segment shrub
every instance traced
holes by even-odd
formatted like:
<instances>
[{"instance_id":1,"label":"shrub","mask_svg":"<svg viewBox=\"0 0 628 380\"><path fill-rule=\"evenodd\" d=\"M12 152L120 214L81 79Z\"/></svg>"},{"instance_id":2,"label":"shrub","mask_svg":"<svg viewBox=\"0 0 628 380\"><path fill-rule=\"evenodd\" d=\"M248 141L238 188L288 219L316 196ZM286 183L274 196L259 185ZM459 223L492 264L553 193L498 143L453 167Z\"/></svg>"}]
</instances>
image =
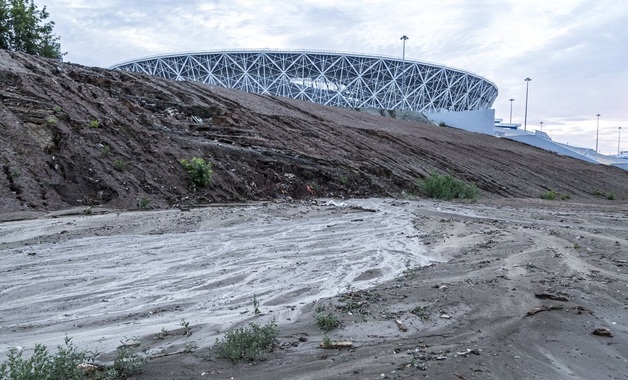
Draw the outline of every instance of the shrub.
<instances>
[{"instance_id":1,"label":"shrub","mask_svg":"<svg viewBox=\"0 0 628 380\"><path fill-rule=\"evenodd\" d=\"M113 163L114 169L118 171L122 171L126 169L127 164L124 160L118 159L116 159Z\"/></svg>"},{"instance_id":2,"label":"shrub","mask_svg":"<svg viewBox=\"0 0 628 380\"><path fill-rule=\"evenodd\" d=\"M95 363L96 352L80 350L71 342L71 338L65 337L65 346L58 346L56 354L51 354L44 345L37 344L31 357L27 359L23 358L23 351L13 348L8 351L7 362L0 364L0 379L15 380L80 380L87 379L110 380L125 379L130 375L140 370L145 363L145 359L134 352L125 344L118 348L117 355L112 366L104 366ZM90 368L95 370L90 372Z\"/></svg>"},{"instance_id":3,"label":"shrub","mask_svg":"<svg viewBox=\"0 0 628 380\"><path fill-rule=\"evenodd\" d=\"M66 337L65 342L65 347L59 346L56 354L50 354L45 345L37 344L31 357L27 359L23 358L23 351L11 348L8 353L8 358L7 362L0 365L0 379L42 379L40 380L66 379L70 380L83 378L83 372L77 366L82 363L89 363L93 361L95 355L85 352L81 352L71 343L71 339Z\"/></svg>"},{"instance_id":4,"label":"shrub","mask_svg":"<svg viewBox=\"0 0 628 380\"><path fill-rule=\"evenodd\" d=\"M89 125L90 128L99 128L99 121L94 119L95 120L90 120Z\"/></svg>"},{"instance_id":5,"label":"shrub","mask_svg":"<svg viewBox=\"0 0 628 380\"><path fill-rule=\"evenodd\" d=\"M476 200L479 195L479 191L475 185L459 180L448 174L444 174L432 173L429 177L419 183L419 187L422 193L432 198L449 200L455 198Z\"/></svg>"},{"instance_id":6,"label":"shrub","mask_svg":"<svg viewBox=\"0 0 628 380\"><path fill-rule=\"evenodd\" d=\"M212 166L210 162L207 162L202 158L195 157L190 160L185 159L181 159L180 162L185 170L190 176L192 180L193 184L193 189L195 190L200 187L204 187L208 185L211 181L213 172L212 171Z\"/></svg>"},{"instance_id":7,"label":"shrub","mask_svg":"<svg viewBox=\"0 0 628 380\"><path fill-rule=\"evenodd\" d=\"M58 121L57 118L51 115L47 117L47 123L52 126L56 125Z\"/></svg>"},{"instance_id":8,"label":"shrub","mask_svg":"<svg viewBox=\"0 0 628 380\"><path fill-rule=\"evenodd\" d=\"M140 209L151 209L152 207L150 200L147 196L141 196L137 201L137 207Z\"/></svg>"},{"instance_id":9,"label":"shrub","mask_svg":"<svg viewBox=\"0 0 628 380\"><path fill-rule=\"evenodd\" d=\"M320 314L316 315L316 319L318 327L325 333L330 331L340 326L340 321L335 314L330 313L328 314Z\"/></svg>"},{"instance_id":10,"label":"shrub","mask_svg":"<svg viewBox=\"0 0 628 380\"><path fill-rule=\"evenodd\" d=\"M215 348L219 357L231 359L234 363L242 360L249 361L258 361L267 359L265 353L271 349L276 339L279 332L274 320L262 326L253 323L249 324L249 327L237 328L226 333L223 341L216 340Z\"/></svg>"},{"instance_id":11,"label":"shrub","mask_svg":"<svg viewBox=\"0 0 628 380\"><path fill-rule=\"evenodd\" d=\"M557 193L551 190L545 192L540 195L540 198L546 200L555 200L557 197Z\"/></svg>"}]
</instances>

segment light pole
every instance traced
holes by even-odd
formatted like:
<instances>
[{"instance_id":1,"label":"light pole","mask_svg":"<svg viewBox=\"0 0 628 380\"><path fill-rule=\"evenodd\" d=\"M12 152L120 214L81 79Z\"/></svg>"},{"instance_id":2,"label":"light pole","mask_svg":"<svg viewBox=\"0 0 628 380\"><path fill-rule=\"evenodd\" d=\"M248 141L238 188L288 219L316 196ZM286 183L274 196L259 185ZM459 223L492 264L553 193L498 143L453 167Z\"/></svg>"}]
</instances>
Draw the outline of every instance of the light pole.
<instances>
[{"instance_id":1,"label":"light pole","mask_svg":"<svg viewBox=\"0 0 628 380\"><path fill-rule=\"evenodd\" d=\"M622 127L618 127L618 157L621 153L620 147L621 141L621 131Z\"/></svg>"},{"instance_id":2,"label":"light pole","mask_svg":"<svg viewBox=\"0 0 628 380\"><path fill-rule=\"evenodd\" d=\"M524 132L527 131L527 118L528 100L528 92L529 82L532 80L529 78L525 78L526 86L526 95L525 106L524 125Z\"/></svg>"},{"instance_id":3,"label":"light pole","mask_svg":"<svg viewBox=\"0 0 628 380\"><path fill-rule=\"evenodd\" d=\"M403 65L402 63L402 75L401 79L402 83L401 85L402 99L402 110L405 100L405 85L404 81L405 77L405 48L406 40L410 39L405 35L404 35L399 39L402 40L403 45L402 56Z\"/></svg>"},{"instance_id":4,"label":"light pole","mask_svg":"<svg viewBox=\"0 0 628 380\"><path fill-rule=\"evenodd\" d=\"M510 100L509 98L510 104L510 119L509 124L512 124L512 112L514 99L512 97Z\"/></svg>"},{"instance_id":5,"label":"light pole","mask_svg":"<svg viewBox=\"0 0 628 380\"><path fill-rule=\"evenodd\" d=\"M599 119L601 115L599 113L595 116L597 117L597 121L596 138L596 153L598 153L599 134Z\"/></svg>"},{"instance_id":6,"label":"light pole","mask_svg":"<svg viewBox=\"0 0 628 380\"><path fill-rule=\"evenodd\" d=\"M544 122L542 121L541 120L540 125L541 131L543 131L543 126Z\"/></svg>"}]
</instances>

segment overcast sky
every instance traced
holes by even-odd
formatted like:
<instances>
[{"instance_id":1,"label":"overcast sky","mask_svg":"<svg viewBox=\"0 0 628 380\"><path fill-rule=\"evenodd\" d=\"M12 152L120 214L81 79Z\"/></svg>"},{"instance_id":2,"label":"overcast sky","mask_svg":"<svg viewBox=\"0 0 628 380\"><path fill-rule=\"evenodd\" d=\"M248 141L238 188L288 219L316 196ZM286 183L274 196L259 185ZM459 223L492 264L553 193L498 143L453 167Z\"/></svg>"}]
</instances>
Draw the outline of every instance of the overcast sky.
<instances>
[{"instance_id":1,"label":"overcast sky","mask_svg":"<svg viewBox=\"0 0 628 380\"><path fill-rule=\"evenodd\" d=\"M56 22L55 33L61 37L62 51L67 52L66 61L93 66L107 67L125 60L166 53L238 48L314 49L396 56L402 55L401 35L407 35L406 59L437 63L469 71L489 79L499 87L499 95L494 104L497 117L509 121L510 104L509 99L513 97L513 122L523 124L525 100L525 78L529 76L528 130L540 129L540 122L554 140L595 149L596 133L596 114L601 114L599 122L599 144L601 153L616 154L618 146L619 126L623 127L622 150L628 150L628 1L616 0L255 0L35 0L39 8L46 4L51 20Z\"/></svg>"}]
</instances>

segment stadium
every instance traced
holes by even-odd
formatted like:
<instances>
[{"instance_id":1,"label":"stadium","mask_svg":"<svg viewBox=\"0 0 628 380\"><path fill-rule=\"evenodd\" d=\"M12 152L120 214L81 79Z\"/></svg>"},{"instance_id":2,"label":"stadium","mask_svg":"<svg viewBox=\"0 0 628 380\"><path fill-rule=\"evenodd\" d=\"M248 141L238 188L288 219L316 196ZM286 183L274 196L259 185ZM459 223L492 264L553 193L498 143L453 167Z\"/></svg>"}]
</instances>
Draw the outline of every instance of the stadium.
<instances>
[{"instance_id":1,"label":"stadium","mask_svg":"<svg viewBox=\"0 0 628 380\"><path fill-rule=\"evenodd\" d=\"M406 110L427 113L433 113L489 110L498 94L495 84L477 75L465 71L434 64L398 58L338 52L265 50L225 50L164 55L138 59L116 64L110 68L148 74L179 81L194 81L253 93L274 95L309 101L325 105L354 108L371 108L391 110Z\"/></svg>"}]
</instances>

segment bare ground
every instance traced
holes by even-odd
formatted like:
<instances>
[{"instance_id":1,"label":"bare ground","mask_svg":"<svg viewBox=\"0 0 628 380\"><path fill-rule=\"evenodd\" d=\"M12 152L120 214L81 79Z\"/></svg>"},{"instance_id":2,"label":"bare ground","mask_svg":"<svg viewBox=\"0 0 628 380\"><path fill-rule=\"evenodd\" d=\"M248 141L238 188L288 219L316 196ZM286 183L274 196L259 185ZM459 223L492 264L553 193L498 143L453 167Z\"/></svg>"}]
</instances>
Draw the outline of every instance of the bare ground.
<instances>
[{"instance_id":1,"label":"bare ground","mask_svg":"<svg viewBox=\"0 0 628 380\"><path fill-rule=\"evenodd\" d=\"M628 294L627 207L534 200L496 200L471 204L411 200L371 200L249 204L182 211L60 216L2 224L3 272L0 297L4 321L0 332L3 344L59 343L66 333L82 345L108 353L125 337L137 336L141 345L136 349L154 357L196 346L196 351L151 359L138 379L267 379L404 378L561 379L624 378L628 367ZM233 364L216 356L212 345L227 329L251 322L263 324L275 319L282 333L266 362ZM343 325L327 334L331 339L353 342L350 349L320 349L324 334L317 326L314 315L320 310L338 315ZM261 315L253 315L252 294L259 298ZM181 319L189 320L192 336L184 336ZM592 335L596 328L608 329L612 337ZM408 329L402 332L396 320Z\"/></svg>"}]
</instances>

